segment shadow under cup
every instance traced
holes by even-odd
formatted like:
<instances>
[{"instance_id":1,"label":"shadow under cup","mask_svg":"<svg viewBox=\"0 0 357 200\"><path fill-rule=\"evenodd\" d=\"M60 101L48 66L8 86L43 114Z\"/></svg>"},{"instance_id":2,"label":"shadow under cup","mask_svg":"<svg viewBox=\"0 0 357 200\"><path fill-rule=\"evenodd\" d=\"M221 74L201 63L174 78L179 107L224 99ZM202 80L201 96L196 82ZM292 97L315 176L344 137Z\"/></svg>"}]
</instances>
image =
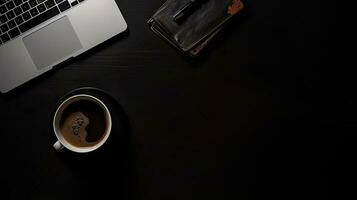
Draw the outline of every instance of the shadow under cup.
<instances>
[{"instance_id":1,"label":"shadow under cup","mask_svg":"<svg viewBox=\"0 0 357 200\"><path fill-rule=\"evenodd\" d=\"M112 126L112 120L110 112L107 107L102 101L95 97L90 95L84 94L80 94L71 97L64 101L58 108L55 113L53 120L53 129L58 141L54 145L55 150L60 150L66 148L74 152L81 153L85 153L93 151L101 147L107 140L111 132ZM85 128L89 134L86 137L86 141L91 142L88 146L75 145L74 143L69 141L68 137L66 136L67 132L61 131L63 126L64 120L70 116L70 114L76 113L79 112L83 113L89 120L89 124ZM96 139L96 135L98 136Z\"/></svg>"}]
</instances>

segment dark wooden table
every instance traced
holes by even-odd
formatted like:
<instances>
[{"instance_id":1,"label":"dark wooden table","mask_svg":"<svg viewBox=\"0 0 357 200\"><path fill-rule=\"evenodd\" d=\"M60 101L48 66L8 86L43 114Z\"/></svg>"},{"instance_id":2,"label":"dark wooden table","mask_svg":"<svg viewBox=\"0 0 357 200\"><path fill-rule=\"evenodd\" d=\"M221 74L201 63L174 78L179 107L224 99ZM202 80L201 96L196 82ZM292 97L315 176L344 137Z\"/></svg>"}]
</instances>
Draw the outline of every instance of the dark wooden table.
<instances>
[{"instance_id":1,"label":"dark wooden table","mask_svg":"<svg viewBox=\"0 0 357 200\"><path fill-rule=\"evenodd\" d=\"M179 200L218 199L306 199L311 197L318 199L344 194L350 188L344 181L349 174L348 167L351 146L347 144L347 135L355 134L356 116L355 95L351 95L353 75L338 69L344 63L339 59L337 18L333 2L319 0L302 4L296 1L277 0L273 1L247 0L247 15L234 20L198 59L191 59L183 56L153 34L145 22L165 0L117 0L129 27L129 31L62 65L57 69L9 93L0 95L0 121L1 195L10 196L4 199L84 199L101 196L105 199ZM71 154L58 154L51 148L56 139L50 129L51 114L58 100L68 91L83 86L94 86L105 90L121 104L130 121L131 131L123 149L120 145L113 145L111 150L96 156Z\"/></svg>"}]
</instances>

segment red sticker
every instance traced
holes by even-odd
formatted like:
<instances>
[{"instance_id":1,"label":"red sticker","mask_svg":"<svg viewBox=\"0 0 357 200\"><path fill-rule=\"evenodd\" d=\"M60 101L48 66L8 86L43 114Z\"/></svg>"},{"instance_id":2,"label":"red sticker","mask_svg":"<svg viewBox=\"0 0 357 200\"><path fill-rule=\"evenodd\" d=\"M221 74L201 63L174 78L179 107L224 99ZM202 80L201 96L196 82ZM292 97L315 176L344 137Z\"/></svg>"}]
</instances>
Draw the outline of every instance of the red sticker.
<instances>
[{"instance_id":1,"label":"red sticker","mask_svg":"<svg viewBox=\"0 0 357 200\"><path fill-rule=\"evenodd\" d=\"M233 15L237 14L240 10L242 10L244 6L243 5L241 1L242 0L233 0L233 1L232 5L228 7L228 14Z\"/></svg>"}]
</instances>

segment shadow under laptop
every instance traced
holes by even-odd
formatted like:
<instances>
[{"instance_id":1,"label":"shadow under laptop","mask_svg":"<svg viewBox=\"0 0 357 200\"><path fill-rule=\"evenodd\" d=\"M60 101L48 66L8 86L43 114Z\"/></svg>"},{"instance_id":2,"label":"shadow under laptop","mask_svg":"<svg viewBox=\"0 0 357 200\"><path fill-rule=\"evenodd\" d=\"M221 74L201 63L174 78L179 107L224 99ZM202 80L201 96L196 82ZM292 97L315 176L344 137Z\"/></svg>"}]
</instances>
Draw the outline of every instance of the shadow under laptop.
<instances>
[{"instance_id":1,"label":"shadow under laptop","mask_svg":"<svg viewBox=\"0 0 357 200\"><path fill-rule=\"evenodd\" d=\"M29 89L35 85L41 84L42 83L46 80L47 80L51 77L59 70L74 63L85 59L93 55L98 52L107 48L113 45L129 36L130 32L129 28L127 30L117 35L98 45L89 50L74 58L71 58L53 67L53 69L43 74L16 88L12 90L7 93L0 93L0 98L6 98L10 99L15 97L19 94L22 94L29 90Z\"/></svg>"}]
</instances>

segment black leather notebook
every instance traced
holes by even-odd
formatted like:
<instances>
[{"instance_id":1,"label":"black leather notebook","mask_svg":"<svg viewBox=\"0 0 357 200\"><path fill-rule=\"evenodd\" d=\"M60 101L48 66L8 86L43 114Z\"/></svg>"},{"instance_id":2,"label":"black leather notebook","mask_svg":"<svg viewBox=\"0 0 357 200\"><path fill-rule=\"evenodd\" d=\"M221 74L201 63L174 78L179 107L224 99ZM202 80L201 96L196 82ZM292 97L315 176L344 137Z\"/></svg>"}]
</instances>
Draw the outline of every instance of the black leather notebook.
<instances>
[{"instance_id":1,"label":"black leather notebook","mask_svg":"<svg viewBox=\"0 0 357 200\"><path fill-rule=\"evenodd\" d=\"M184 52L186 52L193 56L197 55L219 31L226 23L229 20L236 14L244 8L244 6L241 0L202 0L198 2L194 0L168 0L163 4L153 16L149 19L148 23L153 31L162 38L166 40L179 49ZM195 6L187 12L185 18L180 21L175 21L175 16L186 6L191 4L195 2Z\"/></svg>"}]
</instances>

